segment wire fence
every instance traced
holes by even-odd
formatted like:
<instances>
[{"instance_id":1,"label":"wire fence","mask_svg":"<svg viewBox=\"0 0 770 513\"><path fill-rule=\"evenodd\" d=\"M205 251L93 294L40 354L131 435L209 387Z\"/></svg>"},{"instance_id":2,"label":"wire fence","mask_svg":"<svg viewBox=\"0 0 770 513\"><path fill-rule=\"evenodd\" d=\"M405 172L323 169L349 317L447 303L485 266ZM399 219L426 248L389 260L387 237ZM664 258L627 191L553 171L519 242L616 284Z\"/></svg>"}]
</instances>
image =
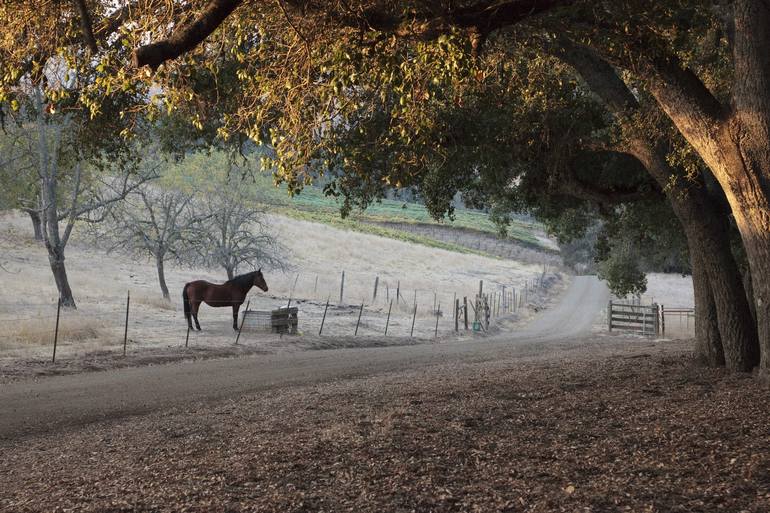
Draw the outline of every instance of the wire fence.
<instances>
[{"instance_id":1,"label":"wire fence","mask_svg":"<svg viewBox=\"0 0 770 513\"><path fill-rule=\"evenodd\" d=\"M492 319L517 313L548 288L549 275L544 267L543 272L526 278L518 277L507 284L478 282L478 290L461 295L454 291L408 288L397 279L366 276L368 284L355 273L346 273L334 278L309 275L297 275L269 291L274 294L250 293L250 310L272 311L289 306L298 308L298 338L373 337L407 337L427 339L469 331L486 331ZM122 352L149 347L182 347L194 344L213 347L234 344L259 343L273 345L290 343L282 334L245 330L239 335L233 328L233 319L229 309L200 309L199 319L204 332L189 331L181 308L142 298L132 298L130 292L121 300L100 298L81 302L77 310L65 308L57 302L34 300L27 302L0 301L0 331L5 335L0 342L0 355L18 353L24 349L34 348L39 352L50 351L51 360L56 361L56 351L78 352L93 349ZM239 320L246 315L242 304Z\"/></svg>"}]
</instances>

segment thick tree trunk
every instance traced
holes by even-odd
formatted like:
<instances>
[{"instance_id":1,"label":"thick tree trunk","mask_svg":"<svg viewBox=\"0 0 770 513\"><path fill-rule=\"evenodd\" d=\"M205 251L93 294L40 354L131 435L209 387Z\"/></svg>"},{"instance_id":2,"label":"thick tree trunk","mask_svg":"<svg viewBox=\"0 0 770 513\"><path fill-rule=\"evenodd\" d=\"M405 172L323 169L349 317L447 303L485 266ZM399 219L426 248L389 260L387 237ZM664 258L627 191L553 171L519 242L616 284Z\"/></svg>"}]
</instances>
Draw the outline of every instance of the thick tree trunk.
<instances>
[{"instance_id":1,"label":"thick tree trunk","mask_svg":"<svg viewBox=\"0 0 770 513\"><path fill-rule=\"evenodd\" d=\"M27 209L26 211L30 217L33 226L34 236L35 241L43 241L43 235L41 223L41 218L39 212L35 210L31 209Z\"/></svg>"},{"instance_id":2,"label":"thick tree trunk","mask_svg":"<svg viewBox=\"0 0 770 513\"><path fill-rule=\"evenodd\" d=\"M734 96L735 110L734 119L727 124L731 136L728 145L735 153L727 158L731 173L720 181L724 186L729 185L735 199L744 207L738 212L734 206L735 219L742 236L750 266L761 349L761 368L765 371L770 370L770 6L763 0L739 0L734 4L736 32L734 51L736 82Z\"/></svg>"},{"instance_id":3,"label":"thick tree trunk","mask_svg":"<svg viewBox=\"0 0 770 513\"><path fill-rule=\"evenodd\" d=\"M751 273L749 269L745 269L743 273L743 282L750 308L752 316L756 324L756 306L754 300L754 295L752 278Z\"/></svg>"},{"instance_id":4,"label":"thick tree trunk","mask_svg":"<svg viewBox=\"0 0 770 513\"><path fill-rule=\"evenodd\" d=\"M709 279L701 261L703 256L700 251L691 249L690 254L695 304L695 333L696 337L695 356L699 362L712 367L725 366L725 357L719 330L718 317Z\"/></svg>"},{"instance_id":5,"label":"thick tree trunk","mask_svg":"<svg viewBox=\"0 0 770 513\"><path fill-rule=\"evenodd\" d=\"M59 294L59 298L63 307L76 309L76 305L71 288L69 284L64 261L65 260L63 250L49 249L49 262Z\"/></svg>"},{"instance_id":6,"label":"thick tree trunk","mask_svg":"<svg viewBox=\"0 0 770 513\"><path fill-rule=\"evenodd\" d=\"M227 265L225 267L227 274L228 280L232 280L234 277L234 267L232 266Z\"/></svg>"},{"instance_id":7,"label":"thick tree trunk","mask_svg":"<svg viewBox=\"0 0 770 513\"><path fill-rule=\"evenodd\" d=\"M670 203L685 232L691 254L695 255L700 272L705 273L710 285L712 302L715 308L724 354L724 362L730 370L749 371L759 363L759 348L756 325L744 287L741 273L730 247L728 218L719 212L716 204L702 184L688 187L685 179L667 164L664 149L653 147L648 141L638 140L633 145L633 152L647 168L650 173L666 191ZM696 303L696 311L701 306Z\"/></svg>"},{"instance_id":8,"label":"thick tree trunk","mask_svg":"<svg viewBox=\"0 0 770 513\"><path fill-rule=\"evenodd\" d=\"M168 288L166 282L165 278L164 265L164 260L162 256L156 256L156 262L157 274L159 283L163 297L167 300L170 300L170 296Z\"/></svg>"},{"instance_id":9,"label":"thick tree trunk","mask_svg":"<svg viewBox=\"0 0 770 513\"><path fill-rule=\"evenodd\" d=\"M692 130L687 117L679 117L675 114L672 118L682 132L704 158L724 191L733 213L746 253L752 278L753 300L761 360L757 362L764 369L770 369L770 188L765 174L770 171L770 154L762 166L756 159L756 154L746 149L761 144L755 136L742 129L740 120L734 116L720 128L717 134ZM765 146L770 144L769 139L764 141ZM729 366L730 355L726 353Z\"/></svg>"},{"instance_id":10,"label":"thick tree trunk","mask_svg":"<svg viewBox=\"0 0 770 513\"><path fill-rule=\"evenodd\" d=\"M637 158L666 193L670 203L686 234L690 250L698 260L698 273L703 272L709 281L711 301L715 310L726 364L730 369L748 371L759 361L756 325L750 311L738 266L730 249L727 220L719 214L716 204L702 185L688 187L688 179L666 161L667 149L665 142L658 143L642 135L630 135L626 142L628 151ZM629 126L629 134L635 134L633 114L640 108L637 100L611 66L592 50L565 40L560 40L560 46L553 49L556 55L573 66L621 124ZM672 91L664 87L659 93L668 95ZM682 79L693 80L693 76L688 75ZM700 298L706 298L706 294L701 291Z\"/></svg>"},{"instance_id":11,"label":"thick tree trunk","mask_svg":"<svg viewBox=\"0 0 770 513\"><path fill-rule=\"evenodd\" d=\"M672 121L709 167L725 193L743 241L752 277L753 295L759 344L761 354L760 365L763 371L770 371L770 93L770 10L762 0L735 0L734 5L736 31L733 51L735 78L733 101L729 107L721 105L692 71L685 69L675 56L650 60L636 71L646 78L649 90ZM640 55L640 63L647 57Z\"/></svg>"}]
</instances>

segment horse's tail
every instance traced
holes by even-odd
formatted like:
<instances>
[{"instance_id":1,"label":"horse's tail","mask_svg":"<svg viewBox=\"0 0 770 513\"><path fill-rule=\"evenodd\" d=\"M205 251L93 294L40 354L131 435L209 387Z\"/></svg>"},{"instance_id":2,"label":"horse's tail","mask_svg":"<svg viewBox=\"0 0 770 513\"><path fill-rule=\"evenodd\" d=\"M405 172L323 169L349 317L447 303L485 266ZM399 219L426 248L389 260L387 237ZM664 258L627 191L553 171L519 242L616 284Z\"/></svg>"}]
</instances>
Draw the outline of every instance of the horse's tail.
<instances>
[{"instance_id":1,"label":"horse's tail","mask_svg":"<svg viewBox=\"0 0 770 513\"><path fill-rule=\"evenodd\" d=\"M184 286L182 293L184 313L185 316L188 321L190 320L191 312L191 305L187 291L188 286L189 288L189 283Z\"/></svg>"}]
</instances>

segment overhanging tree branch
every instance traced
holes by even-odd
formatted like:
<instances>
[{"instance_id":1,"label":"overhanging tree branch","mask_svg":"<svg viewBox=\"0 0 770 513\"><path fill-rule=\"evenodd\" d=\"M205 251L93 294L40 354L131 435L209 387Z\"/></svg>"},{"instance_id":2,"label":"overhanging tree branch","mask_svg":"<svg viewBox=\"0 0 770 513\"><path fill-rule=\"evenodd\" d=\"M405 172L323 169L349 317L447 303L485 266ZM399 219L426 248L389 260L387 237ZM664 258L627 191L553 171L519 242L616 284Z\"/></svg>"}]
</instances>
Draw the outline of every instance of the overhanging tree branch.
<instances>
[{"instance_id":1,"label":"overhanging tree branch","mask_svg":"<svg viewBox=\"0 0 770 513\"><path fill-rule=\"evenodd\" d=\"M576 0L515 0L503 1L485 0L454 10L450 5L446 10L437 12L434 5L421 12L405 14L392 12L379 7L356 11L349 7L343 12L309 5L306 1L288 2L292 7L307 16L314 13L324 15L343 26L394 34L400 37L428 40L450 32L453 28L467 30L482 37L495 30L515 24L530 17L561 7L573 4ZM232 12L244 2L243 0L212 0L194 21L178 28L166 39L137 48L134 52L133 62L136 67L150 66L153 70L166 61L174 59L194 49L219 27Z\"/></svg>"},{"instance_id":2,"label":"overhanging tree branch","mask_svg":"<svg viewBox=\"0 0 770 513\"><path fill-rule=\"evenodd\" d=\"M133 60L134 66L139 67L148 66L154 70L165 61L174 59L194 49L222 24L227 17L241 4L243 0L212 0L208 5L194 21L175 30L169 38L139 48L134 51Z\"/></svg>"},{"instance_id":3,"label":"overhanging tree branch","mask_svg":"<svg viewBox=\"0 0 770 513\"><path fill-rule=\"evenodd\" d=\"M91 17L87 7L85 4L85 0L74 0L74 3L79 15L81 27L86 44L92 53L96 53L98 50L93 30Z\"/></svg>"}]
</instances>

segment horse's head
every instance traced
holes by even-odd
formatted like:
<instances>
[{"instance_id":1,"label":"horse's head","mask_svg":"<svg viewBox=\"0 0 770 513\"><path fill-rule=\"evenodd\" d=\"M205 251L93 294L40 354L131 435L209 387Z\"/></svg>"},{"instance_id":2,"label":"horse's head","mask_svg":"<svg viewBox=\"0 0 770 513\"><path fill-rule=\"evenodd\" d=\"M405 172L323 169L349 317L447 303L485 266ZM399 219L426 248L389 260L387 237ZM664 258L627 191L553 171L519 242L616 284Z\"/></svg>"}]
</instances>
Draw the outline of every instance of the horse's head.
<instances>
[{"instance_id":1,"label":"horse's head","mask_svg":"<svg viewBox=\"0 0 770 513\"><path fill-rule=\"evenodd\" d=\"M253 285L261 289L265 292L269 291L268 290L268 286L260 269L254 273L254 278Z\"/></svg>"}]
</instances>

